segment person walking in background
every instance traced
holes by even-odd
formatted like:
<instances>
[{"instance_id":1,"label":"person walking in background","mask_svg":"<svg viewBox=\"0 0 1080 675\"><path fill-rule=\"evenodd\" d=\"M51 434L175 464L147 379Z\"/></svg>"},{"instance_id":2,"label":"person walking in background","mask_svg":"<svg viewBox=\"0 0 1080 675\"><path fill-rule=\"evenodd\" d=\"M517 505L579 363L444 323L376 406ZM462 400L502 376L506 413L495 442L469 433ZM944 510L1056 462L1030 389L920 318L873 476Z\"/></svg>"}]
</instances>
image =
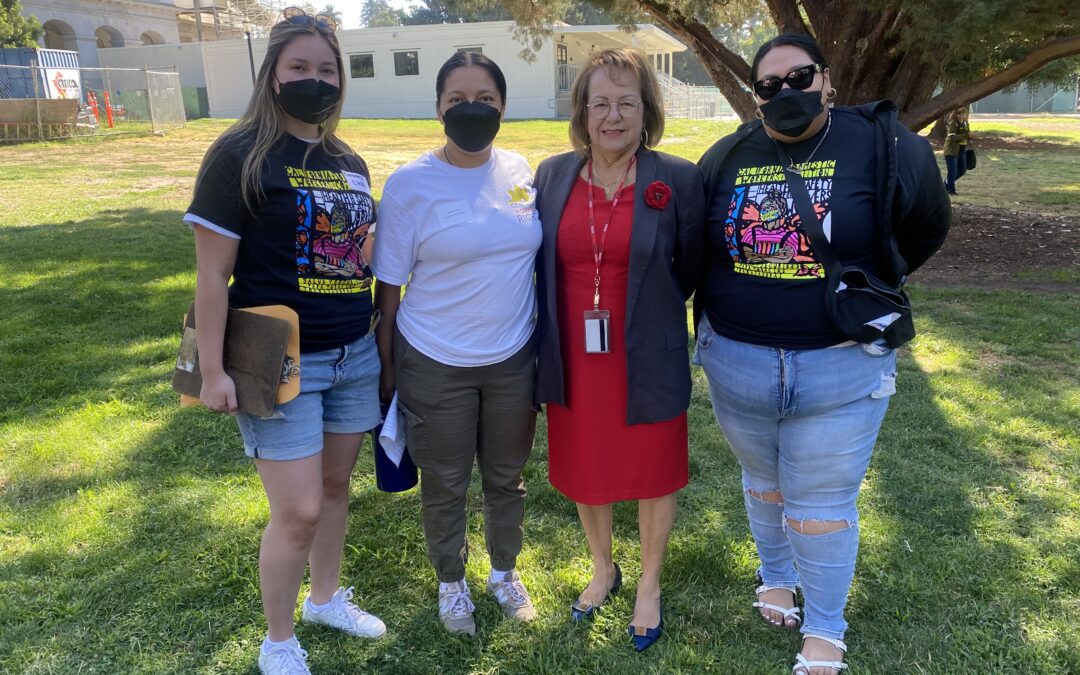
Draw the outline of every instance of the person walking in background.
<instances>
[{"instance_id":1,"label":"person walking in background","mask_svg":"<svg viewBox=\"0 0 1080 675\"><path fill-rule=\"evenodd\" d=\"M819 45L805 35L783 34L761 46L751 66L759 118L714 145L700 160L710 197L709 258L705 280L694 299L704 315L698 322L695 361L704 367L716 419L741 466L745 508L760 560L755 606L769 624L801 629L804 639L793 670L794 675L833 675L844 668L845 606L854 571L859 539L857 498L888 403L895 390L896 352L883 343L856 344L835 326L826 308L826 269L797 210L789 185L802 180L834 257L846 265L856 265L895 286L927 260L943 243L951 215L935 158L927 142L898 123L895 105L885 101L852 108L831 108L836 91ZM797 590L802 589L805 617L797 606Z\"/></svg>"},{"instance_id":2,"label":"person walking in background","mask_svg":"<svg viewBox=\"0 0 1080 675\"><path fill-rule=\"evenodd\" d=\"M676 508L676 492L688 483L687 410L690 398L686 301L698 280L704 259L705 208L701 172L692 163L651 149L662 137L664 126L663 102L657 77L639 51L615 48L591 56L572 87L570 136L575 150L542 161L536 177L544 239L538 274L543 299L537 385L538 400L547 404L550 484L576 503L593 561L593 578L570 608L574 622L590 617L621 584L621 570L612 557L612 502L628 500L638 501L642 573L637 588L634 615L628 630L638 651L648 648L661 635L663 623L660 573Z\"/></svg>"},{"instance_id":3,"label":"person walking in background","mask_svg":"<svg viewBox=\"0 0 1080 675\"><path fill-rule=\"evenodd\" d=\"M506 106L506 79L497 65L482 53L458 52L444 63L436 78L436 112L445 129L445 144L393 172L383 191L373 265L378 281L376 294L383 321L377 329L382 366L382 396L389 398L395 395L407 421L406 438L410 454L421 473L422 517L428 552L439 582L439 616L449 633L475 633L474 603L464 574L468 555L466 499L474 462L478 462L483 485L485 534L491 570L486 586L508 617L529 622L537 615L515 564L522 547L525 492L522 470L531 452L536 421L532 400L536 350L534 264L541 237L530 167L522 156L493 147Z\"/></svg>"},{"instance_id":4,"label":"person walking in background","mask_svg":"<svg viewBox=\"0 0 1080 675\"><path fill-rule=\"evenodd\" d=\"M378 401L379 362L369 324L372 312L371 273L365 262L375 210L366 163L334 133L340 117L344 82L341 55L332 20L294 10L270 30L267 53L245 114L210 147L199 171L192 202L184 218L194 228L197 268L195 312L202 387L200 399L208 408L236 415L247 455L253 458L270 504L270 520L262 539L259 560L260 590L269 630L257 660L262 673L307 674L306 655L293 633L295 605L306 566L310 568L311 593L303 604L302 621L330 626L361 637L378 637L386 631L383 622L352 604L353 588L338 587L348 509L350 478L364 434L381 422ZM299 314L303 374L300 394L265 419L236 411L235 384L221 366L227 308L281 304Z\"/></svg>"},{"instance_id":5,"label":"person walking in background","mask_svg":"<svg viewBox=\"0 0 1080 675\"><path fill-rule=\"evenodd\" d=\"M943 154L946 165L947 175L945 182L945 188L950 195L956 195L956 181L966 173L967 169L966 151L970 146L969 112L965 105L950 112L947 117L946 132Z\"/></svg>"}]
</instances>

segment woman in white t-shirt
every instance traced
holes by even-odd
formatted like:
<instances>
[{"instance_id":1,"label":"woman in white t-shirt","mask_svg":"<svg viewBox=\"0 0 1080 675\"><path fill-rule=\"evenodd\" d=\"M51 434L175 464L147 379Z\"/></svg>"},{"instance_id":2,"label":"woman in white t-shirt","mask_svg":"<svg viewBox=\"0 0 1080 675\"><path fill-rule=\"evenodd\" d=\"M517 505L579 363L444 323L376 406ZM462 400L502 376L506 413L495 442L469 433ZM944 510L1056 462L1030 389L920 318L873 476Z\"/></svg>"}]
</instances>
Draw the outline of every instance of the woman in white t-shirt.
<instances>
[{"instance_id":1,"label":"woman in white t-shirt","mask_svg":"<svg viewBox=\"0 0 1080 675\"><path fill-rule=\"evenodd\" d=\"M505 109L506 81L499 67L482 53L458 52L441 67L436 80L437 114L448 136L444 145L399 168L386 182L380 206L373 266L377 280L376 303L383 317L376 331L382 370L380 392L387 399L395 395L406 423L406 441L412 459L421 471L422 516L429 557L439 578L439 617L450 633L474 634L473 605L464 573L469 548L466 539L466 496L474 460L478 462L483 481L485 536L492 569L486 585L508 617L529 622L537 613L514 565L522 544L525 489L521 474L532 447L535 423L532 401L536 351L534 263L542 239L530 167L522 156L492 146Z\"/></svg>"}]
</instances>

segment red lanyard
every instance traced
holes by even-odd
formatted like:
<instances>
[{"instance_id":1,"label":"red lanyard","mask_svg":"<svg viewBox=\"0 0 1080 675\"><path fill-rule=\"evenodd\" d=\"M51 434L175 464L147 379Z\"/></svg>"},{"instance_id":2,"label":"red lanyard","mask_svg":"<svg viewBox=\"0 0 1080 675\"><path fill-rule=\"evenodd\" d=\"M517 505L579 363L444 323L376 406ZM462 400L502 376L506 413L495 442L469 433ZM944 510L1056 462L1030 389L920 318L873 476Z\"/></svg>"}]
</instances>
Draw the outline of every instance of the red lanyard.
<instances>
[{"instance_id":1,"label":"red lanyard","mask_svg":"<svg viewBox=\"0 0 1080 675\"><path fill-rule=\"evenodd\" d=\"M592 249L595 265L594 288L594 310L599 310L600 270L608 229L615 210L619 202L626 179L636 160L636 156L632 156L619 184L607 219L604 225L599 247L597 243L594 213L592 159L588 163L588 196L587 200L589 215L589 225L592 244Z\"/></svg>"}]
</instances>

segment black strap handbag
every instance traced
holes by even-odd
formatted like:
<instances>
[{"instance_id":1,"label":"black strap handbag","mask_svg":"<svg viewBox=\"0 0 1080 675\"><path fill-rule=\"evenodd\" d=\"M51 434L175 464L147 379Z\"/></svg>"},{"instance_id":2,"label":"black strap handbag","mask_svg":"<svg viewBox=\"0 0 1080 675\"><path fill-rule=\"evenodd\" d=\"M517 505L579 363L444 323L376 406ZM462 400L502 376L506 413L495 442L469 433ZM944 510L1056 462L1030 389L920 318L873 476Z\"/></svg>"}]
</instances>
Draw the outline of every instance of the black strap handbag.
<instances>
[{"instance_id":1,"label":"black strap handbag","mask_svg":"<svg viewBox=\"0 0 1080 675\"><path fill-rule=\"evenodd\" d=\"M906 277L902 277L898 285L892 286L868 271L856 266L845 266L837 259L825 234L801 175L783 149L776 143L779 160L803 228L810 240L814 251L826 271L825 307L833 323L841 333L854 341L867 344L883 340L888 347L896 348L911 340L915 335L910 301L903 287Z\"/></svg>"}]
</instances>

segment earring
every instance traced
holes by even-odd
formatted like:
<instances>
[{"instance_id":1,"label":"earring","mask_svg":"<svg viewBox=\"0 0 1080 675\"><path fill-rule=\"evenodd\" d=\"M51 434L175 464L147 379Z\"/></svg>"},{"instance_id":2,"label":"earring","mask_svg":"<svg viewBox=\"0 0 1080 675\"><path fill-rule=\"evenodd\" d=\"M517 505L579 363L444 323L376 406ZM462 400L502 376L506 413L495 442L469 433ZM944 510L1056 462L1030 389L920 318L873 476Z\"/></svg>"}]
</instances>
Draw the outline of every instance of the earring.
<instances>
[{"instance_id":1,"label":"earring","mask_svg":"<svg viewBox=\"0 0 1080 675\"><path fill-rule=\"evenodd\" d=\"M643 129L643 140L642 145L647 148L649 147L649 137L647 129Z\"/></svg>"},{"instance_id":2,"label":"earring","mask_svg":"<svg viewBox=\"0 0 1080 675\"><path fill-rule=\"evenodd\" d=\"M754 113L755 117L760 120L764 120L764 116L763 113L760 108L756 108Z\"/></svg>"},{"instance_id":3,"label":"earring","mask_svg":"<svg viewBox=\"0 0 1080 675\"><path fill-rule=\"evenodd\" d=\"M826 97L829 102L835 99L837 95L837 90L831 86L826 93Z\"/></svg>"}]
</instances>

